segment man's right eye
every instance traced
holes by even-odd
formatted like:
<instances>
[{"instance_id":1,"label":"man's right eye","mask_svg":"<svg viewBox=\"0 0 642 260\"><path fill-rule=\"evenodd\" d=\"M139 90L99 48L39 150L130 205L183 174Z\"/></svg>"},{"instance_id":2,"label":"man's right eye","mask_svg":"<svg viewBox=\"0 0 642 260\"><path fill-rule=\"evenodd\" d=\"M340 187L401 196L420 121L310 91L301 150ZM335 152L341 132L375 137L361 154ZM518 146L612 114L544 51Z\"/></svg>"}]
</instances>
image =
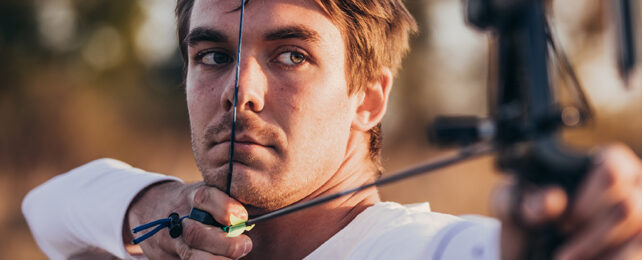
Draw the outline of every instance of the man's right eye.
<instances>
[{"instance_id":1,"label":"man's right eye","mask_svg":"<svg viewBox=\"0 0 642 260\"><path fill-rule=\"evenodd\" d=\"M206 51L208 52L199 53L196 58L196 61L205 65L211 65L213 66L226 64L232 62L232 57L226 54L226 53L215 51Z\"/></svg>"}]
</instances>

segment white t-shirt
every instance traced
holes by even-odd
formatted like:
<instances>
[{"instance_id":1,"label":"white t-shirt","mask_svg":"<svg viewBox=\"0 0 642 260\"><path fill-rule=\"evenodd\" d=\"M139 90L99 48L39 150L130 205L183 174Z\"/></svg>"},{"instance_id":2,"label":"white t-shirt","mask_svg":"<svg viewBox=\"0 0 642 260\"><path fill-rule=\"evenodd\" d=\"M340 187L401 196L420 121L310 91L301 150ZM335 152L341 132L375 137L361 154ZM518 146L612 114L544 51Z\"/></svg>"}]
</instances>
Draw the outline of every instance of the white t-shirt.
<instances>
[{"instance_id":1,"label":"white t-shirt","mask_svg":"<svg viewBox=\"0 0 642 260\"><path fill-rule=\"evenodd\" d=\"M122 239L122 231L125 214L130 203L139 192L149 185L162 181L180 181L180 179L155 173L149 173L113 159L100 159L53 178L29 192L23 201L22 210L37 243L44 253L51 259L67 259L94 252L105 252L122 259L137 259L126 252ZM362 212L350 223L304 259L499 259L499 222L493 219L477 216L458 217L450 215L431 212L428 203L417 204L404 206L393 202L380 202Z\"/></svg>"},{"instance_id":2,"label":"white t-shirt","mask_svg":"<svg viewBox=\"0 0 642 260\"><path fill-rule=\"evenodd\" d=\"M499 259L499 222L494 219L478 216L468 216L460 217L440 213L432 212L428 203L404 205L393 202L379 202L360 213L354 220L305 258L309 260L314 259L459 259Z\"/></svg>"}]
</instances>

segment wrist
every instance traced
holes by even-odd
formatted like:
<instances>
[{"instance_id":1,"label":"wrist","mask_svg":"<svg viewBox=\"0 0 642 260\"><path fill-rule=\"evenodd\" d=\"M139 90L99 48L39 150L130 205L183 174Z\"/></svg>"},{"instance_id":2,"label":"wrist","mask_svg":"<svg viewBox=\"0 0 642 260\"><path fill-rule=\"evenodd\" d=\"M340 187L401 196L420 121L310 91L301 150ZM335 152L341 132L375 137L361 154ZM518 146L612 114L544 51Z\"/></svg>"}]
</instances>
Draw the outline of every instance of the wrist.
<instances>
[{"instance_id":1,"label":"wrist","mask_svg":"<svg viewBox=\"0 0 642 260\"><path fill-rule=\"evenodd\" d=\"M195 184L185 184L180 182L168 181L153 184L140 191L132 201L129 206L123 224L123 239L126 245L131 243L135 235L130 231L136 226L159 219L168 217L170 213L175 212L182 216L188 214L191 207L190 195L190 191L194 189Z\"/></svg>"},{"instance_id":2,"label":"wrist","mask_svg":"<svg viewBox=\"0 0 642 260\"><path fill-rule=\"evenodd\" d=\"M178 182L160 182L147 187L136 196L130 205L127 215L130 229L136 226L158 219L167 217L170 213L174 212L182 214L189 210L190 201L188 197L189 193L185 191L189 185Z\"/></svg>"}]
</instances>

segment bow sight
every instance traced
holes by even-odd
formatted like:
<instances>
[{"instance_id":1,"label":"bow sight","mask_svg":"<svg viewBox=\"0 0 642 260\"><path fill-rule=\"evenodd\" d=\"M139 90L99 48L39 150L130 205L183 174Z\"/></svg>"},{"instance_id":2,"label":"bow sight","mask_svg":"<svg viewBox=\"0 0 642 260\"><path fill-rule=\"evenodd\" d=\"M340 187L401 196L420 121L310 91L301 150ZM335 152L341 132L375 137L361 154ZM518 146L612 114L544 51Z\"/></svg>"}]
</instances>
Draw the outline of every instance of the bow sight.
<instances>
[{"instance_id":1,"label":"bow sight","mask_svg":"<svg viewBox=\"0 0 642 260\"><path fill-rule=\"evenodd\" d=\"M435 140L442 144L452 143L467 144L485 140L493 143L498 152L497 161L500 168L510 172L515 172L524 179L537 184L557 183L570 190L574 190L574 185L581 179L589 164L588 157L568 150L559 143L556 133L563 124L562 111L555 103L550 82L548 66L547 28L542 1L536 0L521 0L515 1L503 0L469 0L467 7L467 16L470 23L481 29L491 31L495 37L496 68L494 70L496 74L492 75L494 84L489 87L490 119L484 119L473 117L437 117L431 129ZM580 118L586 118L589 113L578 109Z\"/></svg>"},{"instance_id":2,"label":"bow sight","mask_svg":"<svg viewBox=\"0 0 642 260\"><path fill-rule=\"evenodd\" d=\"M464 145L483 141L492 143L497 152L496 163L502 171L516 174L520 186L556 184L561 186L572 195L588 170L591 160L588 155L568 149L558 139L558 128L570 124L578 124L590 118L591 112L577 81L574 82L581 105L563 109L555 103L548 67L549 47L556 53L554 42L546 20L544 0L467 0L466 14L468 22L479 29L491 32L494 37L494 64L489 89L489 104L490 118L479 118L471 116L447 117L437 117L430 129L431 138L438 143ZM525 252L524 258L533 259L551 259L552 252L561 241L562 237L552 228L535 232L528 244L531 248ZM622 27L620 39L624 39L620 53L621 70L630 71L634 64L634 45L631 19L630 0L617 0L620 4L620 13L628 13L629 17L620 17ZM564 64L574 80L574 75L564 56L557 60ZM516 198L515 202L519 203L522 198Z\"/></svg>"}]
</instances>

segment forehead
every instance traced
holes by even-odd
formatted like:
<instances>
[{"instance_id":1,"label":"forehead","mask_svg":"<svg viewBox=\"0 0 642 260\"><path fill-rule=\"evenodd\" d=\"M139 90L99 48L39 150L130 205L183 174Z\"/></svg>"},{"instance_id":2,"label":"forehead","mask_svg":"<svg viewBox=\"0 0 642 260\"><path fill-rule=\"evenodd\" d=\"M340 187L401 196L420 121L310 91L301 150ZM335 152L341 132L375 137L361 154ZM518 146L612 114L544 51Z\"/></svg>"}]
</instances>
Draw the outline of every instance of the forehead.
<instances>
[{"instance_id":1,"label":"forehead","mask_svg":"<svg viewBox=\"0 0 642 260\"><path fill-rule=\"evenodd\" d=\"M311 0L250 0L245 8L244 23L244 38L253 31L269 30L278 27L297 25L303 26L317 31L322 38L331 37L340 32L327 15L315 1ZM237 32L239 23L240 13L238 9L242 0L195 0L190 19L190 29L201 27L208 27L217 29L226 32Z\"/></svg>"}]
</instances>

